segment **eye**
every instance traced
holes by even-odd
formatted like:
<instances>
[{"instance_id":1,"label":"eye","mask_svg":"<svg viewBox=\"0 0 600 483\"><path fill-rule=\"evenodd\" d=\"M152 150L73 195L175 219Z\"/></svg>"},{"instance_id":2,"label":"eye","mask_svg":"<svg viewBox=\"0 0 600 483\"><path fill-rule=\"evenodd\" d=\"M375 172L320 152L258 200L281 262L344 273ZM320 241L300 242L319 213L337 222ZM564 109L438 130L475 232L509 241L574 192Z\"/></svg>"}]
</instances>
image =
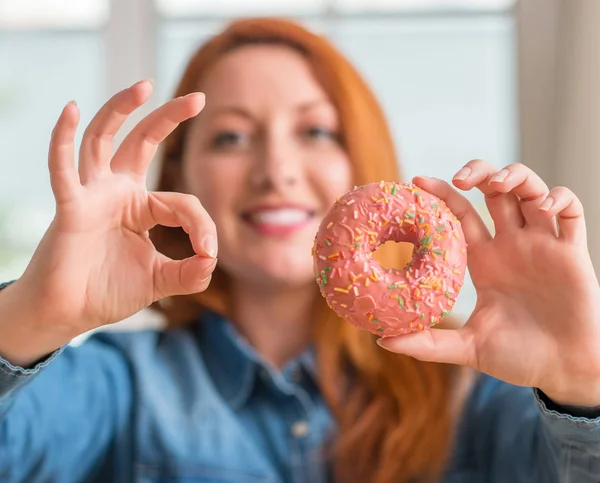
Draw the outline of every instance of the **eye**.
<instances>
[{"instance_id":1,"label":"eye","mask_svg":"<svg viewBox=\"0 0 600 483\"><path fill-rule=\"evenodd\" d=\"M244 141L246 136L239 132L233 131L224 131L215 135L213 142L213 147L221 148L241 145Z\"/></svg>"},{"instance_id":2,"label":"eye","mask_svg":"<svg viewBox=\"0 0 600 483\"><path fill-rule=\"evenodd\" d=\"M337 134L331 130L317 126L308 128L305 132L305 135L310 138L315 139L328 139L337 140Z\"/></svg>"}]
</instances>

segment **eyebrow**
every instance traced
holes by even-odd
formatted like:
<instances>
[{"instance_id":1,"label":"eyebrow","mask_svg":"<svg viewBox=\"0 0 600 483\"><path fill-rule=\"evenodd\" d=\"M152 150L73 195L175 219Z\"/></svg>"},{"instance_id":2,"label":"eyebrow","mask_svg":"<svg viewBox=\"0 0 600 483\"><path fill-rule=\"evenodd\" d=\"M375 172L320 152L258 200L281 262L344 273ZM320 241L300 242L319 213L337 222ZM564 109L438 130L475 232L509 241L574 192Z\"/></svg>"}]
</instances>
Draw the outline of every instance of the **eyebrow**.
<instances>
[{"instance_id":1,"label":"eyebrow","mask_svg":"<svg viewBox=\"0 0 600 483\"><path fill-rule=\"evenodd\" d=\"M212 111L216 114L228 113L235 114L250 120L254 120L254 116L250 112L243 108L236 106L228 105L224 105L216 108ZM318 99L311 101L300 104L295 107L295 110L302 112L313 108L320 105L325 105L332 106L331 102L326 99Z\"/></svg>"},{"instance_id":2,"label":"eyebrow","mask_svg":"<svg viewBox=\"0 0 600 483\"><path fill-rule=\"evenodd\" d=\"M236 114L251 120L254 120L254 116L253 116L246 110L242 108L235 106L231 106L223 105L212 110L216 114L220 114L227 113Z\"/></svg>"},{"instance_id":3,"label":"eyebrow","mask_svg":"<svg viewBox=\"0 0 600 483\"><path fill-rule=\"evenodd\" d=\"M320 98L315 100L304 103L297 106L297 110L300 111L304 111L320 105L326 105L332 107L333 107L332 103L327 99Z\"/></svg>"}]
</instances>

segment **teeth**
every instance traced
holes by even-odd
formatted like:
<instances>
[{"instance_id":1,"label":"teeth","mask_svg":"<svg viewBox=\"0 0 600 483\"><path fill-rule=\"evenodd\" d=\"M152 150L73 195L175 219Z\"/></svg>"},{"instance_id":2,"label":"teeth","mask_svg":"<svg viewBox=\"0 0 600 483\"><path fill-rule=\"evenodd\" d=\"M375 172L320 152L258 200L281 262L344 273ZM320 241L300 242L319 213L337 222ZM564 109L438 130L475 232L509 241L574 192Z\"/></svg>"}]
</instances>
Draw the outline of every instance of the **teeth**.
<instances>
[{"instance_id":1,"label":"teeth","mask_svg":"<svg viewBox=\"0 0 600 483\"><path fill-rule=\"evenodd\" d=\"M287 209L267 210L255 212L250 215L250 221L261 224L280 225L280 226L293 225L306 221L309 217L309 213L303 210L286 208Z\"/></svg>"}]
</instances>

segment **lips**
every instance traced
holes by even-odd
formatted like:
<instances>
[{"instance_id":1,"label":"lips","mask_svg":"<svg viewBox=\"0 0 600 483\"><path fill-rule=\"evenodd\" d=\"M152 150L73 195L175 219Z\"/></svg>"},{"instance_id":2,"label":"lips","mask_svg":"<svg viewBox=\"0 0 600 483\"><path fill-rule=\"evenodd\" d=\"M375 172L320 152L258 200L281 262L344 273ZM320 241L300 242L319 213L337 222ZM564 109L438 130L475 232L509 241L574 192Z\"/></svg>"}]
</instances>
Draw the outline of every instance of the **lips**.
<instances>
[{"instance_id":1,"label":"lips","mask_svg":"<svg viewBox=\"0 0 600 483\"><path fill-rule=\"evenodd\" d=\"M303 207L291 206L264 206L262 207L257 207L244 213L242 217L253 229L263 235L278 236L288 235L303 228L315 217L315 210Z\"/></svg>"}]
</instances>

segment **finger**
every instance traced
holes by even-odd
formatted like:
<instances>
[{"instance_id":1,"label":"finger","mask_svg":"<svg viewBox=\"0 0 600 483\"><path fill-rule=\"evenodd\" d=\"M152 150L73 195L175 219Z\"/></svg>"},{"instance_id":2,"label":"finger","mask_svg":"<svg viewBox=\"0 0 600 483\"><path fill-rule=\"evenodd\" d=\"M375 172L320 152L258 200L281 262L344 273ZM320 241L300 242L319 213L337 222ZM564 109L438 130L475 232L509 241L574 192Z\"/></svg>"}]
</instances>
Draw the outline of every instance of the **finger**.
<instances>
[{"instance_id":1,"label":"finger","mask_svg":"<svg viewBox=\"0 0 600 483\"><path fill-rule=\"evenodd\" d=\"M519 163L510 165L495 173L491 179L491 183L497 191L504 193L513 193L520 199L520 208L526 223L529 226L542 228L556 235L557 234L555 221L550 218L543 216L538 207L548 195L549 189L545 182L532 170L528 167Z\"/></svg>"},{"instance_id":2,"label":"finger","mask_svg":"<svg viewBox=\"0 0 600 483\"><path fill-rule=\"evenodd\" d=\"M154 300L159 300L168 296L185 295L201 292L205 290L208 286L213 272L216 266L216 259L205 258L197 255L183 260L172 260L165 256L159 253L155 262L153 282L154 282Z\"/></svg>"},{"instance_id":3,"label":"finger","mask_svg":"<svg viewBox=\"0 0 600 483\"><path fill-rule=\"evenodd\" d=\"M69 201L73 196L77 189L81 187L80 180L75 166L74 151L74 141L76 130L79 120L79 111L75 102L71 101L64 107L52 133L49 149L48 162L52 189L57 203Z\"/></svg>"},{"instance_id":4,"label":"finger","mask_svg":"<svg viewBox=\"0 0 600 483\"><path fill-rule=\"evenodd\" d=\"M490 182L493 176L497 171L496 167L490 163L480 159L476 159L468 162L453 178L453 183L459 188L467 191L475 187L484 194L486 205L494 222L496 234L505 231L509 231L523 227L525 223L519 204L518 198L513 193L502 193L495 189L495 182L491 184Z\"/></svg>"},{"instance_id":5,"label":"finger","mask_svg":"<svg viewBox=\"0 0 600 483\"><path fill-rule=\"evenodd\" d=\"M131 113L147 101L152 93L153 81L145 80L137 83L113 96L98 112L87 127L83 137L80 149L80 155L79 170L83 184L94 177L109 171L113 148L113 138Z\"/></svg>"},{"instance_id":6,"label":"finger","mask_svg":"<svg viewBox=\"0 0 600 483\"><path fill-rule=\"evenodd\" d=\"M476 368L477 363L476 350L473 341L473 332L467 327L455 330L431 329L402 336L379 339L378 344L383 348L390 351L407 355L422 361L456 364Z\"/></svg>"},{"instance_id":7,"label":"finger","mask_svg":"<svg viewBox=\"0 0 600 483\"><path fill-rule=\"evenodd\" d=\"M560 237L572 242L580 244L586 244L587 237L583 205L576 195L572 191L565 187L555 187L549 193L548 197L540 204L538 208L543 216L553 220L556 215Z\"/></svg>"},{"instance_id":8,"label":"finger","mask_svg":"<svg viewBox=\"0 0 600 483\"><path fill-rule=\"evenodd\" d=\"M416 185L428 192L444 201L448 207L461 223L461 225L469 250L473 249L480 243L491 240L491 236L485 224L473 206L468 200L445 181L433 178L417 177L412 180Z\"/></svg>"},{"instance_id":9,"label":"finger","mask_svg":"<svg viewBox=\"0 0 600 483\"><path fill-rule=\"evenodd\" d=\"M148 167L157 150L159 144L182 122L195 116L203 109L205 101L204 94L200 93L193 93L186 96L173 99L154 111L141 121L124 140L113 158L111 167L114 172L131 172L140 176L145 176Z\"/></svg>"},{"instance_id":10,"label":"finger","mask_svg":"<svg viewBox=\"0 0 600 483\"><path fill-rule=\"evenodd\" d=\"M151 192L148 199L152 217L151 226L144 227L145 231L158 224L171 227L181 226L189 236L193 248L196 254L213 258L217 257L217 234L214 222L196 197L182 193L164 192Z\"/></svg>"}]
</instances>

